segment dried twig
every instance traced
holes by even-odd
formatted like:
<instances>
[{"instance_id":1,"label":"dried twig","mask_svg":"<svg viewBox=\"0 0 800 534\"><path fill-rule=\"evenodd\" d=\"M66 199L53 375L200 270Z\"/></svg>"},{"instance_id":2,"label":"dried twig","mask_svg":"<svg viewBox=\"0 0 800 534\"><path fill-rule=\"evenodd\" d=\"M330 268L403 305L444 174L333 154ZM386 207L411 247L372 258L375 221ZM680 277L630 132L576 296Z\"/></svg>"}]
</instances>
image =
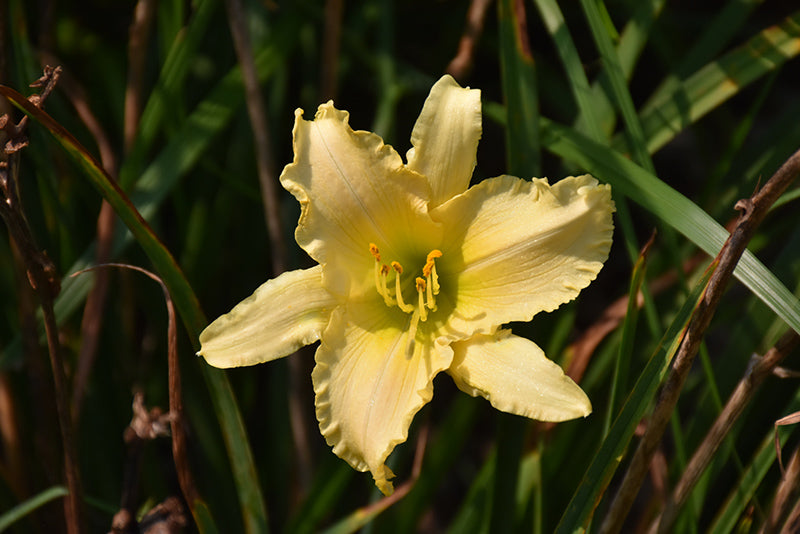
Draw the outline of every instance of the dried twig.
<instances>
[{"instance_id":1,"label":"dried twig","mask_svg":"<svg viewBox=\"0 0 800 534\"><path fill-rule=\"evenodd\" d=\"M127 264L109 263L89 268L75 273L72 276L103 267L115 267L129 269L142 273L158 283L162 288L168 312L168 355L169 399L170 403L169 418L172 430L172 441L173 457L180 486L185 500L193 508L195 503L200 497L195 485L188 456L187 438L183 413L181 379L177 347L177 330L174 305L167 286L159 276L143 268ZM136 403L133 409L136 413ZM145 427L144 433L149 432Z\"/></svg>"},{"instance_id":2,"label":"dried twig","mask_svg":"<svg viewBox=\"0 0 800 534\"><path fill-rule=\"evenodd\" d=\"M272 270L275 275L285 271L287 266L283 227L281 221L273 159L265 108L259 87L252 50L241 0L225 0L230 27L243 75L247 106L255 143L258 172L265 211L266 224L269 237L272 263ZM289 393L290 422L297 461L298 478L303 492L307 489L311 481L311 453L309 443L309 438L304 415L312 411L301 391L305 375L300 358L287 358L290 376Z\"/></svg>"},{"instance_id":3,"label":"dried twig","mask_svg":"<svg viewBox=\"0 0 800 534\"><path fill-rule=\"evenodd\" d=\"M674 360L672 369L660 393L646 432L639 444L606 517L600 527L602 533L616 532L620 530L647 472L647 467L669 421L690 368L705 333L736 266L750 239L769 208L800 172L800 150L790 157L765 185L750 198L738 201L735 207L742 212L736 227L725 243L714 262L715 268L704 294L693 315Z\"/></svg>"},{"instance_id":4,"label":"dried twig","mask_svg":"<svg viewBox=\"0 0 800 534\"><path fill-rule=\"evenodd\" d=\"M458 80L462 80L468 75L472 68L474 60L474 55L478 40L482 34L487 11L492 1L493 0L472 0L467 15L467 21L461 38L459 44L457 53L444 70Z\"/></svg>"},{"instance_id":5,"label":"dried twig","mask_svg":"<svg viewBox=\"0 0 800 534\"><path fill-rule=\"evenodd\" d=\"M781 337L777 344L764 355L753 362L730 396L723 409L690 460L663 511L650 528L651 532L668 530L673 524L678 513L687 500L693 489L734 424L765 379L772 374L773 369L800 343L800 337L793 331L789 331Z\"/></svg>"},{"instance_id":6,"label":"dried twig","mask_svg":"<svg viewBox=\"0 0 800 534\"><path fill-rule=\"evenodd\" d=\"M770 511L769 515L759 531L763 533L774 532L778 532L782 519L785 517L793 503L797 502L800 491L800 448L796 448L792 456L787 469L776 492Z\"/></svg>"},{"instance_id":7,"label":"dried twig","mask_svg":"<svg viewBox=\"0 0 800 534\"><path fill-rule=\"evenodd\" d=\"M55 266L43 251L39 250L26 220L20 200L17 162L19 157L18 152L29 143L24 131L27 125L27 116L15 124L5 115L0 118L0 127L9 136L4 150L6 158L0 167L0 212L20 253L27 271L28 279L39 299L42 311L53 377L57 412L64 456L64 472L69 493L65 498L65 520L69 534L80 532L82 527L81 492L72 424L70 416L66 380L53 304L54 299L60 291L60 283ZM30 86L42 89L38 95L32 95L28 101L40 108L55 86L61 72L60 67L46 67L43 76Z\"/></svg>"}]
</instances>

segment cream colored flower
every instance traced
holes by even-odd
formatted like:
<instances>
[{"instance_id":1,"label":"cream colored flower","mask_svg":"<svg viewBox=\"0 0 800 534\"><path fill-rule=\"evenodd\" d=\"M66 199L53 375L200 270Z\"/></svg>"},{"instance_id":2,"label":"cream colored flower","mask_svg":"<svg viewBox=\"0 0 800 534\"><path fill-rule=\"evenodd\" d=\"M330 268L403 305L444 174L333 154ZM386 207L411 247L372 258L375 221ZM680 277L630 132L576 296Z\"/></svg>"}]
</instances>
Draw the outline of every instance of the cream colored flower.
<instances>
[{"instance_id":1,"label":"cream colored flower","mask_svg":"<svg viewBox=\"0 0 800 534\"><path fill-rule=\"evenodd\" d=\"M374 133L350 130L347 113L336 109L331 102L320 106L313 121L305 121L298 109L293 130L295 160L283 170L280 183L298 199L302 209L295 240L319 265L309 269L287 272L265 283L250 297L212 323L200 336L202 356L214 367L253 365L285 356L319 339L313 378L320 429L335 453L360 471L370 471L382 493L390 494L392 473L384 463L396 445L405 441L413 415L433 396L433 377L445 370L463 392L487 398L496 409L544 421L562 421L590 414L590 399L532 342L499 328L508 321L529 321L537 312L553 310L572 299L596 277L611 247L613 205L609 187L588 176L566 178L551 186L546 179L525 180L505 175L469 187L481 131L480 91L462 88L448 75L435 83L412 132L408 164Z\"/></svg>"}]
</instances>

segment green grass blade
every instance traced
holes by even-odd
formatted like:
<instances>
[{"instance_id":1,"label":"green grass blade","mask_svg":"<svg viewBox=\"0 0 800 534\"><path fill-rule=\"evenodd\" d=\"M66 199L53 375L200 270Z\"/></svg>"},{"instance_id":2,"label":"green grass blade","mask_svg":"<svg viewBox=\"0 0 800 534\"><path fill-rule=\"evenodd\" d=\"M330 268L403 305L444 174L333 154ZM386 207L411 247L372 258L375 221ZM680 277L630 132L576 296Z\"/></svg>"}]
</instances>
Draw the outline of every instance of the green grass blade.
<instances>
[{"instance_id":1,"label":"green grass blade","mask_svg":"<svg viewBox=\"0 0 800 534\"><path fill-rule=\"evenodd\" d=\"M762 441L752 461L740 478L733 486L728 498L717 514L711 527L706 531L710 534L727 534L735 529L739 518L755 494L756 490L770 469L775 467L776 462L773 430L771 428ZM789 404L784 413L790 413L800 410L800 392L798 392ZM779 433L779 441L782 448L798 425L792 425L787 431Z\"/></svg>"},{"instance_id":2,"label":"green grass blade","mask_svg":"<svg viewBox=\"0 0 800 534\"><path fill-rule=\"evenodd\" d=\"M636 112L619 59L608 32L601 9L602 5L601 0L581 0L581 5L583 9L597 48L601 56L612 90L612 95L622 115L634 160L647 170L654 174L654 167L647 148L645 135Z\"/></svg>"},{"instance_id":3,"label":"green grass blade","mask_svg":"<svg viewBox=\"0 0 800 534\"><path fill-rule=\"evenodd\" d=\"M717 255L729 233L704 211L687 198L625 157L591 140L572 129L549 120L543 119L542 132L543 147L567 160L577 164L630 198L688 238L712 257ZM745 251L734 272L735 276L792 328L800 333L800 302L750 251Z\"/></svg>"},{"instance_id":4,"label":"green grass blade","mask_svg":"<svg viewBox=\"0 0 800 534\"><path fill-rule=\"evenodd\" d=\"M120 168L120 182L124 189L128 189L136 182L145 158L152 149L153 144L161 130L170 102L181 98L180 93L192 65L191 58L202 43L208 26L213 20L213 16L219 6L216 0L199 0L195 5L190 19L182 31L178 33L164 60L157 82L145 105L140 118L136 137L132 150Z\"/></svg>"},{"instance_id":5,"label":"green grass blade","mask_svg":"<svg viewBox=\"0 0 800 534\"><path fill-rule=\"evenodd\" d=\"M620 413L592 461L561 519L557 529L558 533L572 533L585 527L623 456L638 423L645 414L670 363L681 342L686 327L705 289L713 269L709 268L688 297L669 327L636 383Z\"/></svg>"},{"instance_id":6,"label":"green grass blade","mask_svg":"<svg viewBox=\"0 0 800 534\"><path fill-rule=\"evenodd\" d=\"M183 321L195 349L199 349L198 336L207 323L196 296L173 257L117 184L105 172L102 167L82 145L67 131L43 111L35 107L18 92L0 85L0 93L48 130L81 167L91 182L115 210L142 247L167 286ZM236 401L224 372L201 363L227 447L232 468L239 492L241 509L248 532L267 532L266 510L244 426ZM206 521L205 506L188 503L199 523Z\"/></svg>"},{"instance_id":7,"label":"green grass blade","mask_svg":"<svg viewBox=\"0 0 800 534\"><path fill-rule=\"evenodd\" d=\"M622 327L622 338L620 342L611 383L611 388L604 427L604 435L607 435L607 431L610 427L616 413L619 400L620 392L627 391L628 375L632 357L635 333L639 309L638 302L638 297L645 279L646 263L645 251L638 258L634 266L629 287L628 302L624 321Z\"/></svg>"},{"instance_id":8,"label":"green grass blade","mask_svg":"<svg viewBox=\"0 0 800 534\"><path fill-rule=\"evenodd\" d=\"M673 75L668 76L651 96L651 100L661 98L673 91L678 84L707 63L712 61L716 55L720 53L740 29L754 9L764 2L762 0L732 0L719 10L712 21L704 27L702 34L683 57Z\"/></svg>"},{"instance_id":9,"label":"green grass blade","mask_svg":"<svg viewBox=\"0 0 800 534\"><path fill-rule=\"evenodd\" d=\"M14 523L20 520L40 507L55 499L68 495L68 490L62 486L54 486L21 503L0 515L0 532L4 531Z\"/></svg>"},{"instance_id":10,"label":"green grass blade","mask_svg":"<svg viewBox=\"0 0 800 534\"><path fill-rule=\"evenodd\" d=\"M728 99L737 94L746 86L800 54L800 12L795 12L778 25L767 28L737 48L701 69L668 92L660 93L641 109L641 121L649 151L653 153L670 141L680 132ZM617 137L613 146L619 150L624 148L624 139Z\"/></svg>"},{"instance_id":11,"label":"green grass blade","mask_svg":"<svg viewBox=\"0 0 800 534\"><path fill-rule=\"evenodd\" d=\"M605 137L598 112L599 99L608 103L603 93L593 94L581 60L562 13L555 0L535 0L543 21L553 40L565 71L574 97L579 109L579 118L578 123L585 125L585 130L588 136L600 142Z\"/></svg>"}]
</instances>

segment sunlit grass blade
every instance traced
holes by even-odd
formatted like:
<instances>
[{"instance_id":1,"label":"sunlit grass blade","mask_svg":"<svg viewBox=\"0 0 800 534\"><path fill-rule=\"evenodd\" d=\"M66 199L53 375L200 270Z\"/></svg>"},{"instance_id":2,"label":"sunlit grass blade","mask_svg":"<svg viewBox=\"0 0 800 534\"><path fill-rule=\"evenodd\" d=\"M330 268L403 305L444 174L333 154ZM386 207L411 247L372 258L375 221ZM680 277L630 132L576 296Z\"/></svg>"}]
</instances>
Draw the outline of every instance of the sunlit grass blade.
<instances>
[{"instance_id":1,"label":"sunlit grass blade","mask_svg":"<svg viewBox=\"0 0 800 534\"><path fill-rule=\"evenodd\" d=\"M604 435L606 435L616 414L621 392L627 391L628 377L628 371L630 367L639 308L638 301L640 292L645 279L646 265L646 256L651 240L639 256L634 266L629 287L628 302L625 318L622 327L622 335L611 381L611 385L604 427Z\"/></svg>"},{"instance_id":2,"label":"sunlit grass blade","mask_svg":"<svg viewBox=\"0 0 800 534\"><path fill-rule=\"evenodd\" d=\"M666 77L652 95L650 100L656 100L672 92L679 83L713 60L724 49L740 30L741 26L747 22L749 16L758 5L762 4L764 0L731 0L718 11L710 22L704 25L703 32L692 46L690 50L684 54L674 72Z\"/></svg>"},{"instance_id":3,"label":"sunlit grass blade","mask_svg":"<svg viewBox=\"0 0 800 534\"><path fill-rule=\"evenodd\" d=\"M142 247L167 286L183 321L195 349L199 349L197 337L207 323L196 296L173 257L117 184L107 174L87 150L67 131L43 111L33 105L18 92L0 85L0 93L7 98L50 132L66 152L70 154L84 171L91 182L112 206ZM240 412L224 372L201 364L207 382L226 444L235 479L239 488L241 509L248 532L265 532L267 528L266 511L253 460ZM206 507L203 503L196 507L194 503L188 503L201 526L208 519L198 514Z\"/></svg>"},{"instance_id":4,"label":"sunlit grass blade","mask_svg":"<svg viewBox=\"0 0 800 534\"><path fill-rule=\"evenodd\" d=\"M604 130L610 131L610 128L603 128L599 114L599 101L609 102L602 93L593 94L581 60L560 8L555 0L534 0L543 21L554 42L579 110L579 118L578 123L585 125L585 131L588 136L598 141L605 139Z\"/></svg>"},{"instance_id":5,"label":"sunlit grass blade","mask_svg":"<svg viewBox=\"0 0 800 534\"><path fill-rule=\"evenodd\" d=\"M572 533L585 527L620 462L638 424L648 408L664 375L667 371L670 363L681 342L686 327L698 303L704 292L715 265L711 266L696 285L673 320L637 381L615 421L592 461L561 519L557 529L558 533Z\"/></svg>"},{"instance_id":6,"label":"sunlit grass blade","mask_svg":"<svg viewBox=\"0 0 800 534\"><path fill-rule=\"evenodd\" d=\"M17 522L40 507L55 499L62 497L68 494L68 490L62 486L54 486L42 492L12 508L4 512L0 516L0 532L4 531L14 523Z\"/></svg>"},{"instance_id":7,"label":"sunlit grass blade","mask_svg":"<svg viewBox=\"0 0 800 534\"><path fill-rule=\"evenodd\" d=\"M673 139L675 135L739 92L746 86L800 54L800 12L795 12L778 25L767 28L737 48L705 66L669 91L660 93L649 101L640 111L640 118L647 142L648 150L653 153ZM624 148L624 138L616 137L614 145L618 150Z\"/></svg>"},{"instance_id":8,"label":"sunlit grass blade","mask_svg":"<svg viewBox=\"0 0 800 534\"><path fill-rule=\"evenodd\" d=\"M602 180L607 182L685 236L711 256L716 256L727 238L728 232L704 211L690 200L622 155L594 142L572 129L543 118L542 131L542 140L544 148L585 169ZM796 331L800 332L800 302L751 252L745 251L733 274L789 325Z\"/></svg>"},{"instance_id":9,"label":"sunlit grass blade","mask_svg":"<svg viewBox=\"0 0 800 534\"><path fill-rule=\"evenodd\" d=\"M600 55L612 89L612 95L621 113L629 142L629 147L636 162L650 172L654 174L654 167L647 149L645 135L635 109L619 59L608 32L601 9L602 0L581 0L580 2L589 25L596 46Z\"/></svg>"}]
</instances>

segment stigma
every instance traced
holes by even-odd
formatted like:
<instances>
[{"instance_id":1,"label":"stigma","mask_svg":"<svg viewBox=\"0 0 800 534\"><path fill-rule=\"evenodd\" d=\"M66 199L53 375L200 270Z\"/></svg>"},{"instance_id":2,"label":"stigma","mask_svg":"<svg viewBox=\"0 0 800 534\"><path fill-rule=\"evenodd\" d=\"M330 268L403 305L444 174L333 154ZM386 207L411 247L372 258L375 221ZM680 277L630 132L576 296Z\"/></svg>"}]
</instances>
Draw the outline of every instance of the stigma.
<instances>
[{"instance_id":1,"label":"stigma","mask_svg":"<svg viewBox=\"0 0 800 534\"><path fill-rule=\"evenodd\" d=\"M426 261L419 272L423 275L414 277L414 285L417 295L407 303L403 296L403 282L401 278L404 272L403 266L397 261L392 261L388 264L383 262L379 249L374 243L370 243L369 250L375 260L374 267L374 280L376 289L388 307L396 306L404 312L411 315L409 334L410 345L412 346L418 323L427 321L429 311L437 310L436 297L440 290L440 286L436 269L435 260L442 257L442 252L437 249L431 250L426 257ZM390 292L388 277L394 271L394 292Z\"/></svg>"}]
</instances>

